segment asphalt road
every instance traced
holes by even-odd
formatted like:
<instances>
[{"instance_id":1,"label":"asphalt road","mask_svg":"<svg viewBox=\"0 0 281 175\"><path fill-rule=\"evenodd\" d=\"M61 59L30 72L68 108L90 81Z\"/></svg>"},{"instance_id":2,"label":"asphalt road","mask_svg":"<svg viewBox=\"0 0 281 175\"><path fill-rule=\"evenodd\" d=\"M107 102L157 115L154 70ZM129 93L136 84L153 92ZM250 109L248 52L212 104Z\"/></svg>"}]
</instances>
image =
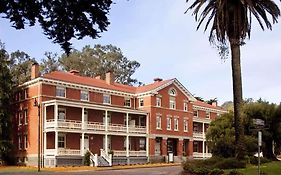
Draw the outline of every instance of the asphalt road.
<instances>
[{"instance_id":1,"label":"asphalt road","mask_svg":"<svg viewBox=\"0 0 281 175\"><path fill-rule=\"evenodd\" d=\"M5 173L1 173L0 171L0 175L58 175L62 174L67 175L178 175L181 171L182 170L181 166L170 166L166 167L167 166L163 167L143 168L128 169L112 170L93 171L89 171L69 172L39 172L41 173L33 172L21 172Z\"/></svg>"}]
</instances>

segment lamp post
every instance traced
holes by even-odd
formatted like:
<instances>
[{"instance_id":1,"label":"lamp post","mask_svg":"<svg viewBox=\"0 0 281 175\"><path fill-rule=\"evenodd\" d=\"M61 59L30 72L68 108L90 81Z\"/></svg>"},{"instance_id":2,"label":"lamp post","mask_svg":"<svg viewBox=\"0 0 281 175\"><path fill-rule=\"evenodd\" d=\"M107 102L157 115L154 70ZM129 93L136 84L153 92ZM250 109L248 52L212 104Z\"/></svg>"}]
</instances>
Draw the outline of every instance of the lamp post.
<instances>
[{"instance_id":1,"label":"lamp post","mask_svg":"<svg viewBox=\"0 0 281 175\"><path fill-rule=\"evenodd\" d=\"M38 172L40 172L40 105L38 101L36 99L35 97L34 104L33 106L38 108Z\"/></svg>"}]
</instances>

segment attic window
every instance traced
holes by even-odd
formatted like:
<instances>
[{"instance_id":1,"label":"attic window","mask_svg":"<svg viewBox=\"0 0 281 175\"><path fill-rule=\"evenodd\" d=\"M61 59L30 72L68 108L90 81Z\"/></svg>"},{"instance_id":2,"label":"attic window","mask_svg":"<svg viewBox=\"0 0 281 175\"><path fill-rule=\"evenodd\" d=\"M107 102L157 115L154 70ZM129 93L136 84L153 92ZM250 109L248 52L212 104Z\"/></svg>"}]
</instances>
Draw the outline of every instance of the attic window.
<instances>
[{"instance_id":1,"label":"attic window","mask_svg":"<svg viewBox=\"0 0 281 175\"><path fill-rule=\"evenodd\" d=\"M176 90L174 89L170 89L169 91L169 95L174 96L176 96Z\"/></svg>"}]
</instances>

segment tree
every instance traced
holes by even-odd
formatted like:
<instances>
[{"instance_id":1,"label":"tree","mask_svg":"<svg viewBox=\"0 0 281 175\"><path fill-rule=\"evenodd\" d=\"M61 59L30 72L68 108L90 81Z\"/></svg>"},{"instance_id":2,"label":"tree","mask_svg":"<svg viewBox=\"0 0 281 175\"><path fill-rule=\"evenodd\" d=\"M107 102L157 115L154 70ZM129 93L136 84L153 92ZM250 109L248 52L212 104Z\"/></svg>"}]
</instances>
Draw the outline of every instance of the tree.
<instances>
[{"instance_id":1,"label":"tree","mask_svg":"<svg viewBox=\"0 0 281 175\"><path fill-rule=\"evenodd\" d=\"M103 80L107 71L113 71L115 75L115 81L124 84L130 85L139 82L131 77L136 70L140 65L137 61L131 61L123 55L121 49L115 46L111 45L100 46L102 45L95 45L93 49L88 45L83 48L82 51L75 50L68 55L64 54L62 55L59 60L63 69L67 71L74 69L79 71L81 75L93 77L100 75Z\"/></svg>"},{"instance_id":2,"label":"tree","mask_svg":"<svg viewBox=\"0 0 281 175\"><path fill-rule=\"evenodd\" d=\"M10 100L12 96L12 76L9 69L8 64L8 55L4 47L4 44L0 42L0 159L1 159L6 163L10 164L11 162L10 156L11 157L12 156L10 153L12 149L11 136L11 117Z\"/></svg>"},{"instance_id":3,"label":"tree","mask_svg":"<svg viewBox=\"0 0 281 175\"><path fill-rule=\"evenodd\" d=\"M31 70L32 62L33 64L36 60L33 58L32 58L26 53L22 51L17 50L17 51L11 53L10 56L9 67L11 71L12 75L13 82L17 85L19 85L31 79Z\"/></svg>"},{"instance_id":4,"label":"tree","mask_svg":"<svg viewBox=\"0 0 281 175\"><path fill-rule=\"evenodd\" d=\"M60 64L56 58L57 56L58 55L51 52L45 52L45 54L46 58L42 59L41 62L40 67L40 71L42 74L46 74L51 72L54 71L60 70Z\"/></svg>"},{"instance_id":5,"label":"tree","mask_svg":"<svg viewBox=\"0 0 281 175\"><path fill-rule=\"evenodd\" d=\"M242 108L243 104L241 71L240 58L240 47L244 42L245 38L250 36L251 29L252 15L256 18L263 30L265 27L272 30L272 26L267 16L271 15L273 23L277 22L277 19L280 15L280 11L277 5L273 1L263 0L249 0L245 1L241 0L232 1L220 0L194 0L193 4L187 10L194 9L193 13L195 16L195 20L199 22L197 29L199 29L202 23L206 20L205 32L212 21L213 21L210 32L209 41L212 43L218 42L218 45L225 46L229 43L231 51L232 72L233 88L234 115L235 131L235 142L237 146L236 154L237 158L242 158L243 156L240 149L241 141L243 138L243 127L241 127Z\"/></svg>"},{"instance_id":6,"label":"tree","mask_svg":"<svg viewBox=\"0 0 281 175\"><path fill-rule=\"evenodd\" d=\"M91 37L94 39L100 37L100 33L107 30L109 23L107 16L109 12L112 0L79 1L59 0L42 0L24 1L4 0L0 0L0 14L3 14L5 18L9 19L15 29L24 29L26 25L33 26L38 22L43 30L45 35L55 43L59 43L66 53L69 53L71 44L70 41L73 38L81 39L87 36Z\"/></svg>"}]
</instances>

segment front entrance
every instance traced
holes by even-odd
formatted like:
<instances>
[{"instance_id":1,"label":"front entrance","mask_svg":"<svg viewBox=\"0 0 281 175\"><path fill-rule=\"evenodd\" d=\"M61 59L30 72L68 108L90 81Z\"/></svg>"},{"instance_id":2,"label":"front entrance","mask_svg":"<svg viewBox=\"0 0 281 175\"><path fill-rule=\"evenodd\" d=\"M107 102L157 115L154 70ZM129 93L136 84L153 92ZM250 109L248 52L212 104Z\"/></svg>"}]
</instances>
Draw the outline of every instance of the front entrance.
<instances>
[{"instance_id":1,"label":"front entrance","mask_svg":"<svg viewBox=\"0 0 281 175\"><path fill-rule=\"evenodd\" d=\"M173 153L174 156L177 156L177 145L178 139L169 138L167 141L167 149L168 153Z\"/></svg>"},{"instance_id":2,"label":"front entrance","mask_svg":"<svg viewBox=\"0 0 281 175\"><path fill-rule=\"evenodd\" d=\"M160 138L156 138L155 141L155 156L160 156L161 154L161 139Z\"/></svg>"}]
</instances>

